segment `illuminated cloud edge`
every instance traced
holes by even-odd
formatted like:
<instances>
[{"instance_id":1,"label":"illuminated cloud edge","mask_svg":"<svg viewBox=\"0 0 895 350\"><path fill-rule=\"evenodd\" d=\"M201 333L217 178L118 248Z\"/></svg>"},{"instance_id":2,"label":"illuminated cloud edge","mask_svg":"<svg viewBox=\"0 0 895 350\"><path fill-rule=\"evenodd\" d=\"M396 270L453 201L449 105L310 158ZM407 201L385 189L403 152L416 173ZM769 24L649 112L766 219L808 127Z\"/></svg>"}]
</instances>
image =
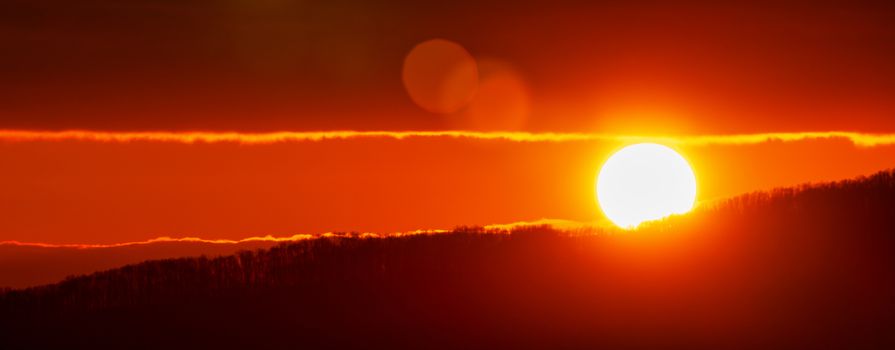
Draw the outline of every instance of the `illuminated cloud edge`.
<instances>
[{"instance_id":1,"label":"illuminated cloud edge","mask_svg":"<svg viewBox=\"0 0 895 350\"><path fill-rule=\"evenodd\" d=\"M895 145L895 134L876 134L840 131L737 134L662 136L648 136L593 133L511 132L445 131L338 131L250 133L228 132L121 132L76 130L54 131L0 130L0 141L9 142L70 141L123 143L132 142L152 142L194 144L232 143L241 144L268 144L294 142L318 142L332 140L371 139L389 139L400 140L424 138L438 138L488 140L516 142L590 142L594 141L631 143L632 142L655 142L678 145L748 145L769 142L791 142L811 140L843 140L848 141L859 147L869 147Z\"/></svg>"}]
</instances>

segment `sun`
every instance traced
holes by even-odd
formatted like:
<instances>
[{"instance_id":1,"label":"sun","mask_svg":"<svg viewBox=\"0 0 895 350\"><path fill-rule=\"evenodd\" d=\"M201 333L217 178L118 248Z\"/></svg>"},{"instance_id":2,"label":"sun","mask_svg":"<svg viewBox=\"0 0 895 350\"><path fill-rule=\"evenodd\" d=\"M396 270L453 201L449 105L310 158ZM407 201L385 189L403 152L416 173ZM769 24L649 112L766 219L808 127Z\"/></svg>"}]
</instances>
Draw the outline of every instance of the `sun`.
<instances>
[{"instance_id":1,"label":"sun","mask_svg":"<svg viewBox=\"0 0 895 350\"><path fill-rule=\"evenodd\" d=\"M696 181L694 173L687 161L678 153L669 147L652 143L641 143L627 146L613 154L603 165L597 177L596 192L597 201L603 212L609 220L620 227L628 229L633 228L646 221L660 219L673 214L682 214L692 209L696 196Z\"/></svg>"}]
</instances>

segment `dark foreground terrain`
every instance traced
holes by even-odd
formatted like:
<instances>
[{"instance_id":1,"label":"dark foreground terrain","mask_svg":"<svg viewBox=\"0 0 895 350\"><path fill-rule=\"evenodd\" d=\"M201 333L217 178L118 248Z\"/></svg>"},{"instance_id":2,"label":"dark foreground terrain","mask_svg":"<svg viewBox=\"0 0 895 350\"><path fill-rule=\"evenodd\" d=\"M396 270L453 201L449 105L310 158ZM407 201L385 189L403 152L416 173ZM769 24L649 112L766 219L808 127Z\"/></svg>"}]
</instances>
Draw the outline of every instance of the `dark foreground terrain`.
<instances>
[{"instance_id":1,"label":"dark foreground terrain","mask_svg":"<svg viewBox=\"0 0 895 350\"><path fill-rule=\"evenodd\" d=\"M749 195L630 232L558 232L545 227L522 228L509 233L460 228L449 234L378 238L322 238L219 258L190 258L153 261L70 279L54 285L0 293L0 349L140 348L235 349L274 348L355 348L474 349L657 348L661 349L794 348L818 349L895 348L895 171L850 181Z\"/></svg>"}]
</instances>

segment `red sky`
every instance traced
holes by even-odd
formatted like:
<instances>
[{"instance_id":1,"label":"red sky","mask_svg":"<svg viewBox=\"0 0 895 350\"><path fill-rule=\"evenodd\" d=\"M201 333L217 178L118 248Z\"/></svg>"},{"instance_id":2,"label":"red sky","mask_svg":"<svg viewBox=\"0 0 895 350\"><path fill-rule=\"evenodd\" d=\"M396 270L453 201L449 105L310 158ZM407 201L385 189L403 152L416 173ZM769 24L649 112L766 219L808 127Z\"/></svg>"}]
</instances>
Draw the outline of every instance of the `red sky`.
<instances>
[{"instance_id":1,"label":"red sky","mask_svg":"<svg viewBox=\"0 0 895 350\"><path fill-rule=\"evenodd\" d=\"M479 60L496 61L512 69L527 89L530 107L524 123L489 127L545 131L643 132L710 133L847 130L869 132L895 132L895 4L872 1L753 1L747 2L679 1L550 1L546 2L454 1L441 4L413 1L329 1L247 0L206 1L11 0L0 3L0 36L4 45L0 61L0 129L200 130L269 131L292 130L430 130L475 128L479 125L432 114L413 105L399 80L404 56L420 41L441 37L460 44Z\"/></svg>"},{"instance_id":2,"label":"red sky","mask_svg":"<svg viewBox=\"0 0 895 350\"><path fill-rule=\"evenodd\" d=\"M204 1L11 0L0 3L0 131L0 240L54 243L116 243L171 236L238 239L251 236L348 231L384 232L547 219L601 221L593 196L594 177L600 164L623 140L527 141L436 136L403 138L365 137L318 141L296 140L257 144L221 142L187 144L176 140L19 139L7 136L23 131L49 132L74 130L125 132L169 131L179 136L188 131L251 133L281 131L382 130L466 130L685 136L726 135L726 142L674 144L697 169L699 200L710 200L770 187L844 178L892 167L895 149L890 143L861 148L844 139L737 143L737 135L774 132L851 131L872 134L895 134L895 5L869 2L777 1L721 4L717 2L534 2L458 1L442 4L414 2L244 0ZM462 45L477 65L478 89L470 104L455 113L433 114L414 104L401 81L405 57L417 44L438 37Z\"/></svg>"}]
</instances>

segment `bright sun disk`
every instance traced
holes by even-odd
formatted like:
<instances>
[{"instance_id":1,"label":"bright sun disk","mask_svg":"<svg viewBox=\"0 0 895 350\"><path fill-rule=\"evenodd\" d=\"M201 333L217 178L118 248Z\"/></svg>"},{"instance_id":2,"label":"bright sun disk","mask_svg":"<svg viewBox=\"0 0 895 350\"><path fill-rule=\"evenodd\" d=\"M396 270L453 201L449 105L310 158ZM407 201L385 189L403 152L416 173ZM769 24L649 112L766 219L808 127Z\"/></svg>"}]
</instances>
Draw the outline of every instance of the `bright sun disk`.
<instances>
[{"instance_id":1,"label":"bright sun disk","mask_svg":"<svg viewBox=\"0 0 895 350\"><path fill-rule=\"evenodd\" d=\"M633 228L643 222L660 219L673 214L684 214L693 208L696 196L696 182L694 173L687 161L679 154L669 147L652 143L641 143L627 146L613 154L603 165L597 177L596 194L599 205L608 219L622 228Z\"/></svg>"}]
</instances>

